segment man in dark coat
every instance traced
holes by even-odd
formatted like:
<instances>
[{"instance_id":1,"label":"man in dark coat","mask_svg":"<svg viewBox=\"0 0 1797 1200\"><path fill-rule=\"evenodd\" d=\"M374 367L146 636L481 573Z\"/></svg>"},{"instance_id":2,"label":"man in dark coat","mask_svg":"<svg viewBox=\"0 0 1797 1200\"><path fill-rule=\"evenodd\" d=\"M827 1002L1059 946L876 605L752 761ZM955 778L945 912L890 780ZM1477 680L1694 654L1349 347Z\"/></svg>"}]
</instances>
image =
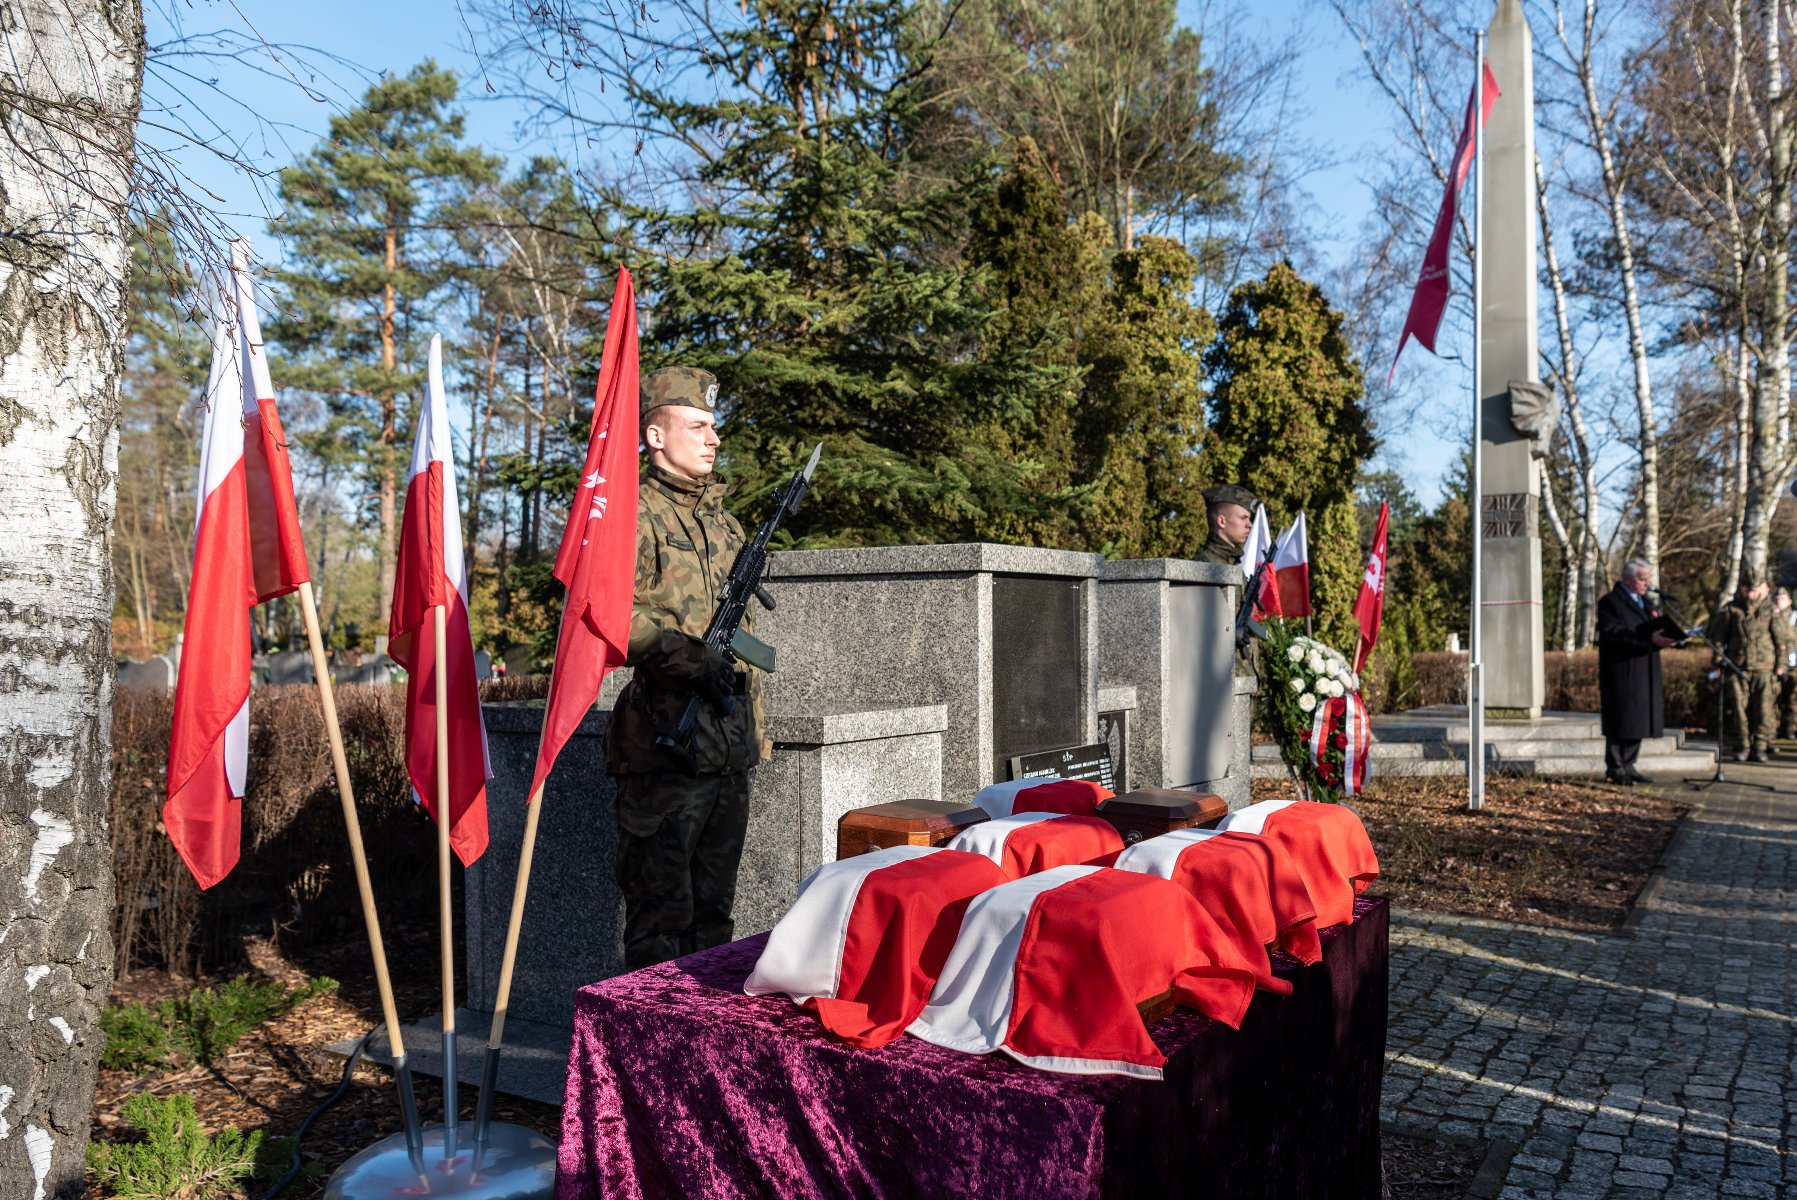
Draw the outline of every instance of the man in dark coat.
<instances>
[{"instance_id":1,"label":"man in dark coat","mask_svg":"<svg viewBox=\"0 0 1797 1200\"><path fill-rule=\"evenodd\" d=\"M1632 559L1624 567L1619 584L1597 602L1597 620L1601 722L1606 742L1606 777L1610 782L1625 785L1651 781L1635 767L1641 740L1663 735L1663 704L1661 650L1677 644L1673 638L1647 628L1660 615L1645 597L1651 586L1651 568L1644 560Z\"/></svg>"}]
</instances>

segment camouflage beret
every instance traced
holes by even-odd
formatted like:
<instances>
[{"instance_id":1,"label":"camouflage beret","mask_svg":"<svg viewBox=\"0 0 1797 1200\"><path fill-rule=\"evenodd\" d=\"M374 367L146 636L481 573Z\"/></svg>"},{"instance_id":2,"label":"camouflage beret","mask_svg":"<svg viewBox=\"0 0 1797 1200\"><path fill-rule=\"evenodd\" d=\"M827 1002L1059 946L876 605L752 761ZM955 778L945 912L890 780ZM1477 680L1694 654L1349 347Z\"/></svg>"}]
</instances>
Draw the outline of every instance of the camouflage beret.
<instances>
[{"instance_id":1,"label":"camouflage beret","mask_svg":"<svg viewBox=\"0 0 1797 1200\"><path fill-rule=\"evenodd\" d=\"M1259 502L1256 496L1246 488L1230 484L1223 484L1206 489L1202 494L1208 507L1212 508L1225 503L1236 504L1252 512Z\"/></svg>"},{"instance_id":2,"label":"camouflage beret","mask_svg":"<svg viewBox=\"0 0 1797 1200\"><path fill-rule=\"evenodd\" d=\"M659 369L644 377L641 383L640 417L647 417L653 409L670 405L682 405L714 413L718 390L717 380L710 372L694 367L672 366Z\"/></svg>"}]
</instances>

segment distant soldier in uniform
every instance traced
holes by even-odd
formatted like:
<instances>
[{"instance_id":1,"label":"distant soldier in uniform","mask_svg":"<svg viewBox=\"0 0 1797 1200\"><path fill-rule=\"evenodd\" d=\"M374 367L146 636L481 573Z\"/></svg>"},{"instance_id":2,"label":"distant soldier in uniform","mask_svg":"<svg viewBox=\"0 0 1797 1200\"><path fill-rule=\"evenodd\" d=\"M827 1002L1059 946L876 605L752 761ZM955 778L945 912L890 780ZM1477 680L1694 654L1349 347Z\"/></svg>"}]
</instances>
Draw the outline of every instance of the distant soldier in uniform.
<instances>
[{"instance_id":1,"label":"distant soldier in uniform","mask_svg":"<svg viewBox=\"0 0 1797 1200\"><path fill-rule=\"evenodd\" d=\"M1196 556L1198 561L1222 564L1238 564L1253 524L1253 512L1259 501L1251 491L1236 485L1226 484L1212 487L1202 492L1207 508L1207 540Z\"/></svg>"},{"instance_id":2,"label":"distant soldier in uniform","mask_svg":"<svg viewBox=\"0 0 1797 1200\"><path fill-rule=\"evenodd\" d=\"M1797 669L1797 632L1797 609L1793 608L1791 595L1786 588L1780 587L1773 593L1777 620L1782 622L1789 643L1784 658L1785 673L1780 681L1778 712L1778 737L1783 738L1797 738Z\"/></svg>"},{"instance_id":3,"label":"distant soldier in uniform","mask_svg":"<svg viewBox=\"0 0 1797 1200\"><path fill-rule=\"evenodd\" d=\"M635 674L616 703L607 740L607 771L617 779L617 878L625 903L624 953L627 968L634 969L730 941L737 872L748 822L751 769L764 755L759 673L705 646L703 638L745 537L739 523L723 509L726 484L712 475L719 439L715 429L716 378L704 370L670 366L647 375L641 387L641 436L647 458L640 481L635 588L629 659ZM697 774L686 775L655 739L673 727L690 696L703 697L693 749Z\"/></svg>"},{"instance_id":4,"label":"distant soldier in uniform","mask_svg":"<svg viewBox=\"0 0 1797 1200\"><path fill-rule=\"evenodd\" d=\"M1706 634L1744 674L1724 671L1724 686L1730 725L1724 735L1725 748L1732 745L1735 761L1767 762L1776 727L1776 679L1785 673L1784 661L1791 644L1786 624L1776 618L1766 582L1743 580L1735 598L1715 611Z\"/></svg>"}]
</instances>

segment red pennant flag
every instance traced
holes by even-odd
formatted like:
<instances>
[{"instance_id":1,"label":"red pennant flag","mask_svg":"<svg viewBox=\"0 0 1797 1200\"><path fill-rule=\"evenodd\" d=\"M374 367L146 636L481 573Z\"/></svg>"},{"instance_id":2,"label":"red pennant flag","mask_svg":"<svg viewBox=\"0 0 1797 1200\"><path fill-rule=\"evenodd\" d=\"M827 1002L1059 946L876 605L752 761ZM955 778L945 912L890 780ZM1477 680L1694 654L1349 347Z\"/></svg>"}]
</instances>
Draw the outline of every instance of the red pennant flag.
<instances>
[{"instance_id":1,"label":"red pennant flag","mask_svg":"<svg viewBox=\"0 0 1797 1200\"><path fill-rule=\"evenodd\" d=\"M1265 614L1286 618L1298 618L1312 615L1308 568L1307 528L1305 514L1299 513L1290 527L1280 536L1274 551L1270 571L1264 576L1259 604Z\"/></svg>"},{"instance_id":2,"label":"red pennant flag","mask_svg":"<svg viewBox=\"0 0 1797 1200\"><path fill-rule=\"evenodd\" d=\"M1388 379L1392 378L1407 339L1413 338L1431 353L1435 353L1435 341L1448 299L1451 279L1449 256L1457 209L1457 192L1471 166L1474 148L1473 141L1474 96L1469 94L1462 127L1455 150L1438 216L1426 252ZM1500 90L1487 62L1482 67L1482 98L1479 111L1479 127L1483 129Z\"/></svg>"},{"instance_id":3,"label":"red pennant flag","mask_svg":"<svg viewBox=\"0 0 1797 1200\"><path fill-rule=\"evenodd\" d=\"M401 531L390 627L390 656L407 670L407 770L417 799L436 820L437 770L448 769L451 845L464 865L471 865L488 846L485 781L491 777L468 612L468 582L441 365L441 338L433 335ZM437 763L435 670L447 671L448 763ZM437 663L432 608L446 608L446 662Z\"/></svg>"},{"instance_id":4,"label":"red pennant flag","mask_svg":"<svg viewBox=\"0 0 1797 1200\"><path fill-rule=\"evenodd\" d=\"M542 786L563 746L594 703L605 675L626 662L635 583L638 465L639 360L634 288L630 272L621 267L608 319L590 439L579 485L553 572L567 588L544 723L530 796Z\"/></svg>"},{"instance_id":5,"label":"red pennant flag","mask_svg":"<svg viewBox=\"0 0 1797 1200\"><path fill-rule=\"evenodd\" d=\"M1362 669L1376 643L1382 618L1385 584L1389 504L1382 501L1372 549L1353 610L1361 631L1353 666L1357 673Z\"/></svg>"},{"instance_id":6,"label":"red pennant flag","mask_svg":"<svg viewBox=\"0 0 1797 1200\"><path fill-rule=\"evenodd\" d=\"M206 397L192 579L174 707L163 819L172 843L202 888L210 888L228 874L240 858L241 804L247 774L251 656L250 611L257 603L289 593L309 578L287 452L263 350L247 263L247 243L233 246L233 282L216 326Z\"/></svg>"}]
</instances>

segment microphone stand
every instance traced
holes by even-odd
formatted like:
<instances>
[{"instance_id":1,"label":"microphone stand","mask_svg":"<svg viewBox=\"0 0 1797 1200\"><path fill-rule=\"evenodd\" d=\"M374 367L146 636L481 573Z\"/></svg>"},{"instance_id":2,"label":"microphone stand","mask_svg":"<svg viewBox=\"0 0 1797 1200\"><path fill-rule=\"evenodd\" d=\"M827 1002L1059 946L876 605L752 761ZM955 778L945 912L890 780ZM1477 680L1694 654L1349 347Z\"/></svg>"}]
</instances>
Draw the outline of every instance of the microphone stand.
<instances>
[{"instance_id":1,"label":"microphone stand","mask_svg":"<svg viewBox=\"0 0 1797 1200\"><path fill-rule=\"evenodd\" d=\"M1706 626L1693 627L1664 594L1657 591L1653 594L1659 605L1688 635L1710 649L1718 664L1715 766L1713 775L1707 779L1699 777L1686 777L1681 780L1695 790L1727 782L1723 765L1726 709L1725 681L1730 674L1744 681L1747 673L1726 654L1722 647L1709 637ZM1771 785L1735 782L1734 786L1777 793L1781 790ZM1745 745L1746 730L1736 731Z\"/></svg>"}]
</instances>

